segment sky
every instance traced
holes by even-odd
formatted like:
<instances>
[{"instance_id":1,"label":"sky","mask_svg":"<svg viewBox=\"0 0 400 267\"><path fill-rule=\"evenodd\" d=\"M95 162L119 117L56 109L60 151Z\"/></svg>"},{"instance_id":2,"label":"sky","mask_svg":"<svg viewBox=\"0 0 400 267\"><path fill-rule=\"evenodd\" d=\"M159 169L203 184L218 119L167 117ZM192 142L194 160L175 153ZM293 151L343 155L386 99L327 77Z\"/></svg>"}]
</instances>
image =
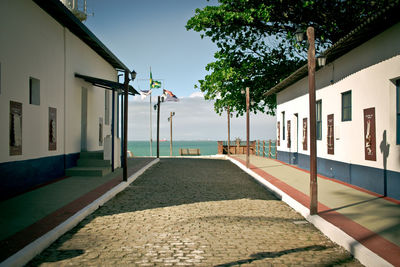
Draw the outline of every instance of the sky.
<instances>
[{"instance_id":1,"label":"sky","mask_svg":"<svg viewBox=\"0 0 400 267\"><path fill-rule=\"evenodd\" d=\"M208 38L200 39L200 33L186 30L185 24L195 13L195 8L202 8L208 5L216 5L218 1L193 0L87 0L88 12L92 13L84 23L125 65L137 72L137 76L132 85L137 89L148 90L149 84L150 66L152 70L153 79L161 81L163 89L170 90L179 98L180 102L164 102L161 107L160 134L161 138L169 139L169 124L167 119L171 111L175 112L173 123L174 140L227 140L227 121L226 114L220 116L215 113L212 101L205 101L199 89L195 89L194 85L207 74L205 66L214 60L213 56L217 49L216 45ZM139 96L129 98L129 117L128 140L148 140L150 135L150 113L149 98L142 100ZM251 115L250 140L275 138L275 118L260 113ZM245 117L233 117L231 121L231 140L237 137L246 140ZM156 113L153 109L152 113L153 127L153 140L156 136ZM153 90L152 102L156 101L157 96L162 94L162 89Z\"/></svg>"}]
</instances>

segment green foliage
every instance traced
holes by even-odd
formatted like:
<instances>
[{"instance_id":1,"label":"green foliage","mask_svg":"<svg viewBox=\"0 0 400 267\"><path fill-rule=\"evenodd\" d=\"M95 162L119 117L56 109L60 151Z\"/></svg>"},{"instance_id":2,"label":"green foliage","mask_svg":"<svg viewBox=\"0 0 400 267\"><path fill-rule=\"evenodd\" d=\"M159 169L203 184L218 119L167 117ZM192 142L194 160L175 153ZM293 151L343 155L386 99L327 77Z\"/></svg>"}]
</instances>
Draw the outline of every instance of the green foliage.
<instances>
[{"instance_id":1,"label":"green foliage","mask_svg":"<svg viewBox=\"0 0 400 267\"><path fill-rule=\"evenodd\" d=\"M208 64L206 68L210 73L199 82L198 88L205 93L205 99L215 99L215 111L220 114L228 106L240 116L245 110L245 98L240 91L246 87L250 88L251 98L255 103L250 109L255 112L259 111L270 114L274 114L276 105L275 95L266 98L261 95L282 80L306 62L306 44L300 44L295 41L294 33L298 27L305 30L308 26L314 26L316 34L316 45L317 51L323 51L357 26L367 17L392 2L398 2L398 0L380 0L376 1L352 0L299 0L295 1L283 0L219 0L219 6L208 6L203 9L196 9L195 14L187 23L186 30L193 30L201 33L201 37L208 37L216 44L219 50L215 55L216 61Z\"/></svg>"}]
</instances>

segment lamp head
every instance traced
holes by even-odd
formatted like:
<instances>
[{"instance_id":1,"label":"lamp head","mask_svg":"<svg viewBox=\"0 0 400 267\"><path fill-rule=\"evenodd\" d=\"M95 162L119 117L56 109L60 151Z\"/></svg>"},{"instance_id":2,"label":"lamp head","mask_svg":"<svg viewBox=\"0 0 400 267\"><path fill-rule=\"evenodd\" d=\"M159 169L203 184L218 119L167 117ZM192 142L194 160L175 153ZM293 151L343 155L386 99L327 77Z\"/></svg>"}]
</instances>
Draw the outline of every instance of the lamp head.
<instances>
[{"instance_id":1,"label":"lamp head","mask_svg":"<svg viewBox=\"0 0 400 267\"><path fill-rule=\"evenodd\" d=\"M245 90L243 89L241 89L241 94L245 94Z\"/></svg>"},{"instance_id":2,"label":"lamp head","mask_svg":"<svg viewBox=\"0 0 400 267\"><path fill-rule=\"evenodd\" d=\"M304 39L304 32L300 27L298 28L297 28L295 33L296 41L298 42L302 42Z\"/></svg>"},{"instance_id":3,"label":"lamp head","mask_svg":"<svg viewBox=\"0 0 400 267\"><path fill-rule=\"evenodd\" d=\"M322 67L326 65L326 56L323 55L319 55L317 58L317 62L319 67Z\"/></svg>"},{"instance_id":4,"label":"lamp head","mask_svg":"<svg viewBox=\"0 0 400 267\"><path fill-rule=\"evenodd\" d=\"M156 104L153 106L154 110L157 110L157 104Z\"/></svg>"},{"instance_id":5,"label":"lamp head","mask_svg":"<svg viewBox=\"0 0 400 267\"><path fill-rule=\"evenodd\" d=\"M132 70L131 74L130 72L132 82L136 77L136 74L138 74L134 71L136 70Z\"/></svg>"}]
</instances>

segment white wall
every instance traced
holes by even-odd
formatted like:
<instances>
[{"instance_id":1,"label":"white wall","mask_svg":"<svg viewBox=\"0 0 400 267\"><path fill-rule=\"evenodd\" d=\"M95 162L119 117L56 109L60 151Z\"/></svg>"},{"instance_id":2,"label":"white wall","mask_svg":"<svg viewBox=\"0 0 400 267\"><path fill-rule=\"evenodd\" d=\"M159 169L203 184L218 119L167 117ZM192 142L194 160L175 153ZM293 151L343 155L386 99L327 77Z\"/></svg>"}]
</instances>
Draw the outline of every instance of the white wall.
<instances>
[{"instance_id":1,"label":"white wall","mask_svg":"<svg viewBox=\"0 0 400 267\"><path fill-rule=\"evenodd\" d=\"M99 116L105 118L104 95L105 89L93 86L74 76L75 72L86 75L116 81L117 73L113 67L72 33L57 22L31 0L1 0L0 5L0 50L1 76L0 111L0 162L22 160L80 152L81 148L81 87L88 88L88 150L103 150L98 141L98 128ZM9 122L10 100L23 103L23 116L22 129L23 133L22 150L22 155L14 156L9 156ZM48 151L48 107L57 108L57 151ZM29 77L40 79L40 106L29 104ZM110 125L104 125L103 136L110 134ZM110 93L110 114L111 112L111 91Z\"/></svg>"},{"instance_id":2,"label":"white wall","mask_svg":"<svg viewBox=\"0 0 400 267\"><path fill-rule=\"evenodd\" d=\"M67 149L66 154L71 153L80 152L81 148L81 91L83 86L88 89L88 114L87 137L87 147L89 151L98 150L102 150L104 146L99 146L98 137L98 129L99 117L103 117L103 137L111 133L111 125L105 125L105 93L103 88L95 87L81 79L74 76L77 73L88 76L116 81L117 77L117 73L114 68L78 38L66 29L66 48L67 46L66 57L67 66L66 73L66 86L67 90L66 94L67 110L66 114L67 130L66 147ZM110 113L111 111L111 92L110 90Z\"/></svg>"},{"instance_id":3,"label":"white wall","mask_svg":"<svg viewBox=\"0 0 400 267\"><path fill-rule=\"evenodd\" d=\"M379 147L385 130L387 135L387 141L390 146L387 169L400 172L400 146L396 144L396 126L395 111L396 107L395 94L395 80L400 77L400 23L391 28L317 72L316 76L317 84L316 101L322 99L322 140L317 140L317 157L378 168L383 168L383 157ZM278 103L277 112L278 122L282 119L281 112L285 110L286 120L294 118L294 113L299 113L299 124L305 117L309 118L308 111L308 94L304 93L308 91L308 81L306 77L278 94L277 99ZM364 125L363 110L375 106L376 126L376 147L377 161L368 161L364 159ZM352 90L352 121L341 122L341 93ZM327 154L327 118L328 114L334 114L335 140L335 150L334 155ZM292 137L292 148L288 150L286 141L283 141L281 131L281 145L278 149L282 151L289 151L294 152L294 145ZM308 150L303 152L301 140L303 128L299 127L299 153L309 154L309 136L308 139ZM333 84L320 88L321 84L328 83L333 77L343 77ZM380 54L382 52L390 57L384 60ZM367 67L363 66L369 62L378 62ZM351 73L360 66L364 67L362 70ZM308 121L308 137L309 135L309 120ZM394 50L396 55L392 56Z\"/></svg>"},{"instance_id":4,"label":"white wall","mask_svg":"<svg viewBox=\"0 0 400 267\"><path fill-rule=\"evenodd\" d=\"M20 160L55 155L63 153L64 126L63 115L63 51L63 28L53 20L42 10L31 1L25 0L1 0L0 5L0 57L2 76L2 87L0 97L0 121L2 125L0 129L0 162ZM21 156L9 156L9 122L10 100L23 103L23 112L22 132L23 136ZM48 107L57 108L57 151L48 151ZM29 104L29 76L40 79L40 106Z\"/></svg>"}]
</instances>

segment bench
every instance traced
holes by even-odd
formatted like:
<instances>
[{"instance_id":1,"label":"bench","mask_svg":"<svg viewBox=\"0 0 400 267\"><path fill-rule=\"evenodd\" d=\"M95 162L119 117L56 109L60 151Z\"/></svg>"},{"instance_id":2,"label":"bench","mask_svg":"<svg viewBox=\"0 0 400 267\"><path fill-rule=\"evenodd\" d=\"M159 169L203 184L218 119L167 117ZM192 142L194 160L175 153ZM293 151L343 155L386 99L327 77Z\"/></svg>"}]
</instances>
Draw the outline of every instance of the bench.
<instances>
[{"instance_id":1,"label":"bench","mask_svg":"<svg viewBox=\"0 0 400 267\"><path fill-rule=\"evenodd\" d=\"M200 155L200 149L198 148L180 148L179 151L180 156L187 156L187 155L191 156L196 155Z\"/></svg>"}]
</instances>

